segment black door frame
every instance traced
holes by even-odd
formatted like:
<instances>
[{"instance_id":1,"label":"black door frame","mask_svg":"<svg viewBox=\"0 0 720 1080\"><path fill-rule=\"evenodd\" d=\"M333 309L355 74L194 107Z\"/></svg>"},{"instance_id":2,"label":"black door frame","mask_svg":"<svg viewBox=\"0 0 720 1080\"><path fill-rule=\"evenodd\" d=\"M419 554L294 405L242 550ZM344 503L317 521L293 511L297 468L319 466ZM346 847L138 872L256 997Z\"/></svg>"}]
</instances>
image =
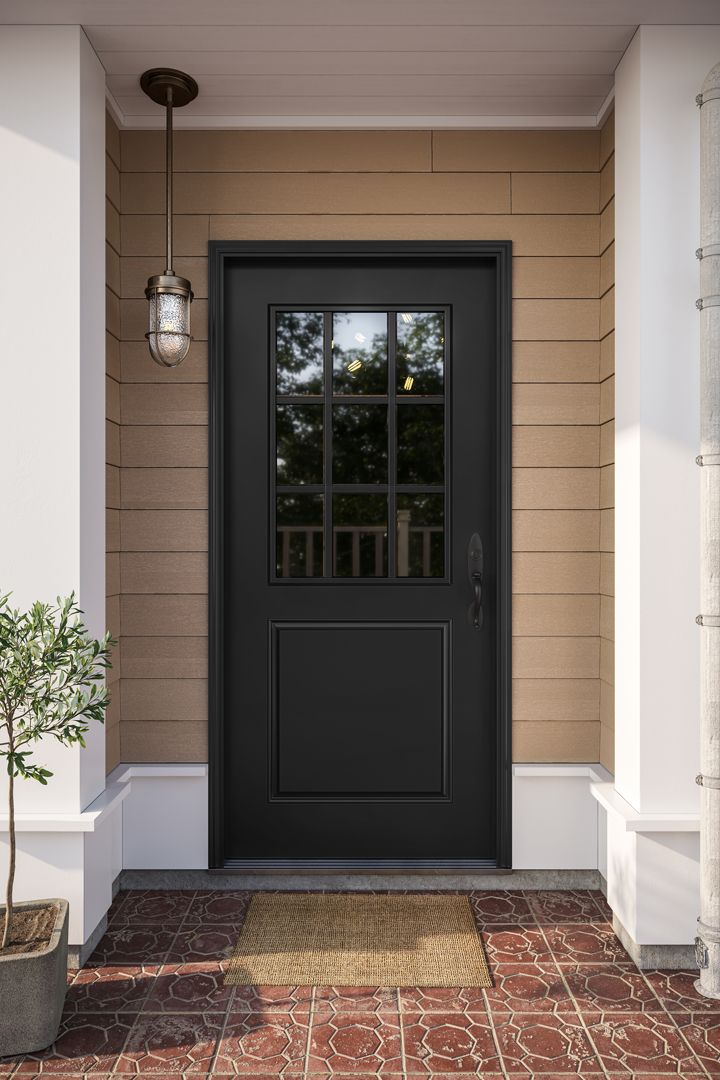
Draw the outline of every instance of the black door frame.
<instances>
[{"instance_id":1,"label":"black door frame","mask_svg":"<svg viewBox=\"0 0 720 1080\"><path fill-rule=\"evenodd\" d=\"M226 262L236 258L289 260L299 257L366 257L372 260L402 256L494 259L497 287L497 415L498 419L497 532L498 569L497 582L498 639L496 677L498 718L497 739L497 868L512 867L512 775L511 676L512 654L511 617L512 582L511 491L512 307L511 302L512 244L505 241L209 241L209 561L208 598L209 633L208 706L209 733L209 868L228 871L224 864L223 837L223 714L224 710L223 629L224 610L223 539L224 504L223 445L224 287Z\"/></svg>"}]
</instances>

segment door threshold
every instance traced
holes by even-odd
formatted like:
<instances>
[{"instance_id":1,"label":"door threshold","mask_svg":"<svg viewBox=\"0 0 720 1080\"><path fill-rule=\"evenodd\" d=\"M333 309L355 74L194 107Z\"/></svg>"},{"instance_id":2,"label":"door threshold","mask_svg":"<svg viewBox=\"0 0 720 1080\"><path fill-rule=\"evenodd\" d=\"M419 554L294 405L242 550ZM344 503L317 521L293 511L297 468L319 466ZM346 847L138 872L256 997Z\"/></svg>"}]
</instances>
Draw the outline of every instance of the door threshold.
<instances>
[{"instance_id":1,"label":"door threshold","mask_svg":"<svg viewBox=\"0 0 720 1080\"><path fill-rule=\"evenodd\" d=\"M241 874L252 872L275 874L294 872L309 874L364 874L376 872L384 874L406 874L410 871L441 875L490 873L497 874L510 874L511 870L497 867L496 863L490 860L228 860L223 867L209 869L210 874L236 873Z\"/></svg>"}]
</instances>

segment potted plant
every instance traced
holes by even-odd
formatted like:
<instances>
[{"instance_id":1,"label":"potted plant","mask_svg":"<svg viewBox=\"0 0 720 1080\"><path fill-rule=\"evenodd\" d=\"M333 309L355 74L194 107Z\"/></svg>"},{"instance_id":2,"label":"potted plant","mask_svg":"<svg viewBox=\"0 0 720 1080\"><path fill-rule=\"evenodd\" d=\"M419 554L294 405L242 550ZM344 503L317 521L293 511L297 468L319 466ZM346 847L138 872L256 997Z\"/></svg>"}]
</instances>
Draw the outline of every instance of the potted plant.
<instances>
[{"instance_id":1,"label":"potted plant","mask_svg":"<svg viewBox=\"0 0 720 1080\"><path fill-rule=\"evenodd\" d=\"M16 857L15 783L16 777L46 785L51 773L34 759L44 737L52 737L63 745L84 744L84 737L93 719L102 722L109 699L104 680L112 640L108 634L101 640L92 639L81 620L74 594L57 602L57 607L36 602L27 613L10 608L8 596L0 596L0 757L5 759L8 778L9 863L5 906L0 908L0 1057L34 1051L50 1045L57 1036L66 992L68 932L68 901L63 899L41 899L12 904Z\"/></svg>"}]
</instances>

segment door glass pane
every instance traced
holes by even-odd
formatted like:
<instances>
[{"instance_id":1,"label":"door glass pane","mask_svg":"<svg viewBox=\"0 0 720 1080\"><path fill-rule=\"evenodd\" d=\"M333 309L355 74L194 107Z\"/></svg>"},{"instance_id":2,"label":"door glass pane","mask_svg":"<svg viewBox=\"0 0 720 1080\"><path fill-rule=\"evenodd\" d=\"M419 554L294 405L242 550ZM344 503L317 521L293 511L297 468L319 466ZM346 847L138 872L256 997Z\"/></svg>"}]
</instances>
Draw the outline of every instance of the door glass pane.
<instances>
[{"instance_id":1,"label":"door glass pane","mask_svg":"<svg viewBox=\"0 0 720 1080\"><path fill-rule=\"evenodd\" d=\"M278 496L276 502L276 572L278 577L319 577L323 575L323 495L288 495Z\"/></svg>"},{"instance_id":2,"label":"door glass pane","mask_svg":"<svg viewBox=\"0 0 720 1080\"><path fill-rule=\"evenodd\" d=\"M333 448L332 481L336 483L387 483L387 407L383 405L352 405L333 405Z\"/></svg>"},{"instance_id":3,"label":"door glass pane","mask_svg":"<svg viewBox=\"0 0 720 1080\"><path fill-rule=\"evenodd\" d=\"M387 577L387 497L377 495L334 495L333 500L333 575L337 577Z\"/></svg>"},{"instance_id":4,"label":"door glass pane","mask_svg":"<svg viewBox=\"0 0 720 1080\"><path fill-rule=\"evenodd\" d=\"M334 312L333 317L333 393L350 395L387 394L387 312Z\"/></svg>"},{"instance_id":5,"label":"door glass pane","mask_svg":"<svg viewBox=\"0 0 720 1080\"><path fill-rule=\"evenodd\" d=\"M444 387L445 318L443 312L403 312L397 314L397 391L400 396L442 394Z\"/></svg>"},{"instance_id":6,"label":"door glass pane","mask_svg":"<svg viewBox=\"0 0 720 1080\"><path fill-rule=\"evenodd\" d=\"M323 390L323 339L324 317L322 312L276 312L276 335L277 393L281 395L306 394L321 394Z\"/></svg>"},{"instance_id":7,"label":"door glass pane","mask_svg":"<svg viewBox=\"0 0 720 1080\"><path fill-rule=\"evenodd\" d=\"M444 479L444 407L440 405L422 405L409 404L397 406L397 483L402 484L441 484Z\"/></svg>"},{"instance_id":8,"label":"door glass pane","mask_svg":"<svg viewBox=\"0 0 720 1080\"><path fill-rule=\"evenodd\" d=\"M396 532L397 554L397 577L443 577L445 573L444 560L444 496L439 494L401 495L397 495L397 528Z\"/></svg>"},{"instance_id":9,"label":"door glass pane","mask_svg":"<svg viewBox=\"0 0 720 1080\"><path fill-rule=\"evenodd\" d=\"M323 484L323 405L279 405L276 410L277 483L282 484Z\"/></svg>"}]
</instances>

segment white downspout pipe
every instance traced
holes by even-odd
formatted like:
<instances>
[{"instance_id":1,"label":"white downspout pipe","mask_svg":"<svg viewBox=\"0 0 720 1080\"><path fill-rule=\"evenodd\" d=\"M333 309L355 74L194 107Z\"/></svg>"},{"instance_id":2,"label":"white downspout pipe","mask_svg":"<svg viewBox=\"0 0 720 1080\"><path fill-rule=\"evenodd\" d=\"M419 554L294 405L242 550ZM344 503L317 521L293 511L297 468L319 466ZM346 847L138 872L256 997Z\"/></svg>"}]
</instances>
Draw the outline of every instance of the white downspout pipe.
<instances>
[{"instance_id":1,"label":"white downspout pipe","mask_svg":"<svg viewBox=\"0 0 720 1080\"><path fill-rule=\"evenodd\" d=\"M700 247L697 253L700 263L701 296L697 303L701 319L701 384L700 455L696 460L702 468L701 495L701 613L697 620L702 629L701 656L701 721L700 774L696 780L701 787L700 848L700 913L696 945L700 976L695 986L702 995L720 999L720 63L709 72L697 100L701 113L701 146Z\"/></svg>"}]
</instances>

